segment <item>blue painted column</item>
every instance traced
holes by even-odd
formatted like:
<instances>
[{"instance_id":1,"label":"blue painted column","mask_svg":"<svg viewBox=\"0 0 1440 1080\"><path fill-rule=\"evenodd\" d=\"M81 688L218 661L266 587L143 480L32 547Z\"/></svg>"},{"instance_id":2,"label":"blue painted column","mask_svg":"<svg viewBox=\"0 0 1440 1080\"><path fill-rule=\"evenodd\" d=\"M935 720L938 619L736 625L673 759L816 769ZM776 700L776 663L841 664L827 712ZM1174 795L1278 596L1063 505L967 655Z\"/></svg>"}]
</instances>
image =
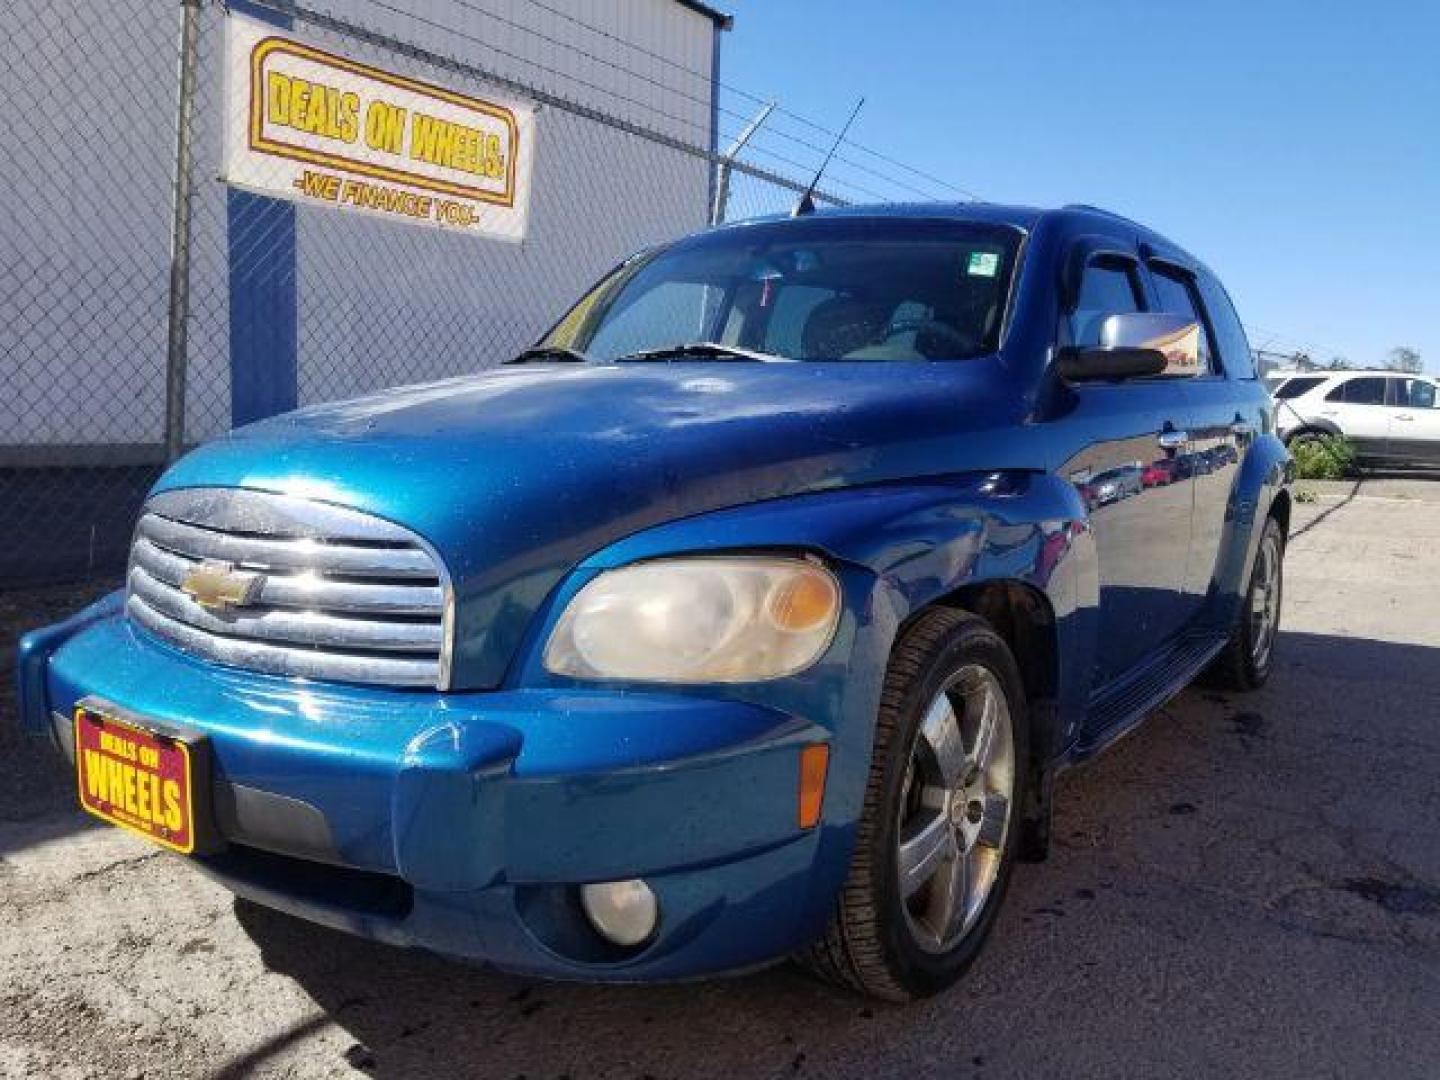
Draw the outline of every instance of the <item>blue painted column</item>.
<instances>
[{"instance_id":1,"label":"blue painted column","mask_svg":"<svg viewBox=\"0 0 1440 1080\"><path fill-rule=\"evenodd\" d=\"M292 202L230 188L227 192L227 229L231 424L236 427L295 408L298 401L298 296L296 234L296 206ZM289 30L292 20L270 9L238 0L231 0L230 10Z\"/></svg>"},{"instance_id":2,"label":"blue painted column","mask_svg":"<svg viewBox=\"0 0 1440 1080\"><path fill-rule=\"evenodd\" d=\"M712 156L707 164L709 173L706 209L706 223L710 220L711 209L715 206L717 190L720 125L720 79L721 35L725 27L717 22L712 25L712 59L710 77L710 88L709 149Z\"/></svg>"}]
</instances>

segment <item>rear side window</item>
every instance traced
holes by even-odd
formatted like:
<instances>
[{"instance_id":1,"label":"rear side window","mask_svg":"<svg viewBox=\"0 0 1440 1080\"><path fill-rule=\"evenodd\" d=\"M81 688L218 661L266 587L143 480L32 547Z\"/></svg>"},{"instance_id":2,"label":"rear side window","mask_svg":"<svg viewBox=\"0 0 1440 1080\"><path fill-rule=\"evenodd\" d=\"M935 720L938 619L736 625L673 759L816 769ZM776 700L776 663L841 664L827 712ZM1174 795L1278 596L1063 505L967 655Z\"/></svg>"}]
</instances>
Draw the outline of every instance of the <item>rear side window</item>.
<instances>
[{"instance_id":1,"label":"rear side window","mask_svg":"<svg viewBox=\"0 0 1440 1080\"><path fill-rule=\"evenodd\" d=\"M1326 396L1327 401L1357 404L1384 405L1387 379L1380 377L1362 377L1348 380L1332 390Z\"/></svg>"},{"instance_id":2,"label":"rear side window","mask_svg":"<svg viewBox=\"0 0 1440 1080\"><path fill-rule=\"evenodd\" d=\"M1160 311L1190 318L1200 325L1200 366L1203 371L1215 371L1213 347L1209 334L1208 324L1198 298L1193 282L1187 273L1156 264L1152 269Z\"/></svg>"},{"instance_id":3,"label":"rear side window","mask_svg":"<svg viewBox=\"0 0 1440 1080\"><path fill-rule=\"evenodd\" d=\"M1108 315L1142 311L1139 288L1134 266L1122 260L1105 259L1093 262L1085 268L1075 308L1070 317L1070 340L1075 345L1094 345L1099 343L1101 325Z\"/></svg>"},{"instance_id":4,"label":"rear side window","mask_svg":"<svg viewBox=\"0 0 1440 1080\"><path fill-rule=\"evenodd\" d=\"M1289 379L1274 391L1274 397L1278 399L1293 399L1309 392L1326 381L1324 377L1302 377Z\"/></svg>"},{"instance_id":5,"label":"rear side window","mask_svg":"<svg viewBox=\"0 0 1440 1080\"><path fill-rule=\"evenodd\" d=\"M1243 326L1234 306L1224 288L1209 273L1202 273L1199 278L1200 292L1216 339L1215 344L1219 351L1221 364L1233 379L1256 379L1254 358ZM1309 388L1319 384L1317 379Z\"/></svg>"},{"instance_id":6,"label":"rear side window","mask_svg":"<svg viewBox=\"0 0 1440 1080\"><path fill-rule=\"evenodd\" d=\"M1437 400L1437 393L1435 384L1419 379L1406 379L1397 399L1399 405L1411 408L1430 409L1436 408Z\"/></svg>"}]
</instances>

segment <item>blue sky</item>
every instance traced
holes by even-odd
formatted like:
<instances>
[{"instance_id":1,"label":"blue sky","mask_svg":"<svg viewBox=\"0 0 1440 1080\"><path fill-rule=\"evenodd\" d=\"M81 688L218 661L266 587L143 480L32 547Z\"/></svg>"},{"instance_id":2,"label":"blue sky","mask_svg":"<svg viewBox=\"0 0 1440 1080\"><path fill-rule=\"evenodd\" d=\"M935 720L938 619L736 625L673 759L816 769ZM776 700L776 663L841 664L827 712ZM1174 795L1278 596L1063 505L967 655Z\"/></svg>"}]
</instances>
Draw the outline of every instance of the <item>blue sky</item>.
<instances>
[{"instance_id":1,"label":"blue sky","mask_svg":"<svg viewBox=\"0 0 1440 1080\"><path fill-rule=\"evenodd\" d=\"M994 200L1049 205L1088 201L1134 217L1175 239L1211 265L1230 289L1256 344L1292 350L1303 345L1323 361L1338 353L1357 365L1382 363L1389 348L1402 343L1420 349L1429 372L1440 370L1440 4L1419 0L1343 4L1320 0L1215 0L1186 4L1135 0L1004 0L1000 2L728 0L736 25L723 41L722 81L837 128L859 94L868 99L851 135L861 143ZM764 145L798 159L818 156L776 134ZM778 115L774 127L816 141L822 136ZM877 160L873 166L929 189L935 186ZM721 99L736 112L755 106L732 92ZM837 176L864 182L854 166L841 165Z\"/></svg>"}]
</instances>

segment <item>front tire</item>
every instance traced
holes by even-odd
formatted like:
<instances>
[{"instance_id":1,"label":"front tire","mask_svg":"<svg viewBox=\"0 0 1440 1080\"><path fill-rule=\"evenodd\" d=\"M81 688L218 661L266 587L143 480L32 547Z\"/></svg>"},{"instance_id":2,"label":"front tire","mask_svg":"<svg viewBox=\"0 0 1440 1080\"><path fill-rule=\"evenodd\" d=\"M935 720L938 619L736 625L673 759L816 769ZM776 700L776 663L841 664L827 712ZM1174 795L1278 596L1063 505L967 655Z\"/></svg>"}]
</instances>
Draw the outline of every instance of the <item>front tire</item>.
<instances>
[{"instance_id":1,"label":"front tire","mask_svg":"<svg viewBox=\"0 0 1440 1080\"><path fill-rule=\"evenodd\" d=\"M938 608L919 617L893 651L883 689L862 816L851 866L826 934L800 958L813 970L832 981L874 997L900 1002L931 995L953 984L977 957L999 910L1015 859L1028 767L1028 726L1023 688L1016 662L1004 642L983 620L964 612Z\"/></svg>"}]
</instances>

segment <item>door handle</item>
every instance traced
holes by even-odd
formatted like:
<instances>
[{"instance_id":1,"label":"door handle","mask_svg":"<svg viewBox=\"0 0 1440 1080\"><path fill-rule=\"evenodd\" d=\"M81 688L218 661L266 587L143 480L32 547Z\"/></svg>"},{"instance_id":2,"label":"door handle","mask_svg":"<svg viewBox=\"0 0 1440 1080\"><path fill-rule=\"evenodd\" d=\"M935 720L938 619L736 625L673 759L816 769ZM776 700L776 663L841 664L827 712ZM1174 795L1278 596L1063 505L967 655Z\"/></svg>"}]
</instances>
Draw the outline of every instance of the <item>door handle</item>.
<instances>
[{"instance_id":1,"label":"door handle","mask_svg":"<svg viewBox=\"0 0 1440 1080\"><path fill-rule=\"evenodd\" d=\"M1188 432L1183 430L1168 429L1159 433L1157 437L1158 446L1166 450L1177 450L1183 448L1189 441Z\"/></svg>"},{"instance_id":2,"label":"door handle","mask_svg":"<svg viewBox=\"0 0 1440 1080\"><path fill-rule=\"evenodd\" d=\"M1397 414L1393 418L1398 421L1413 421L1414 417L1410 414Z\"/></svg>"}]
</instances>

